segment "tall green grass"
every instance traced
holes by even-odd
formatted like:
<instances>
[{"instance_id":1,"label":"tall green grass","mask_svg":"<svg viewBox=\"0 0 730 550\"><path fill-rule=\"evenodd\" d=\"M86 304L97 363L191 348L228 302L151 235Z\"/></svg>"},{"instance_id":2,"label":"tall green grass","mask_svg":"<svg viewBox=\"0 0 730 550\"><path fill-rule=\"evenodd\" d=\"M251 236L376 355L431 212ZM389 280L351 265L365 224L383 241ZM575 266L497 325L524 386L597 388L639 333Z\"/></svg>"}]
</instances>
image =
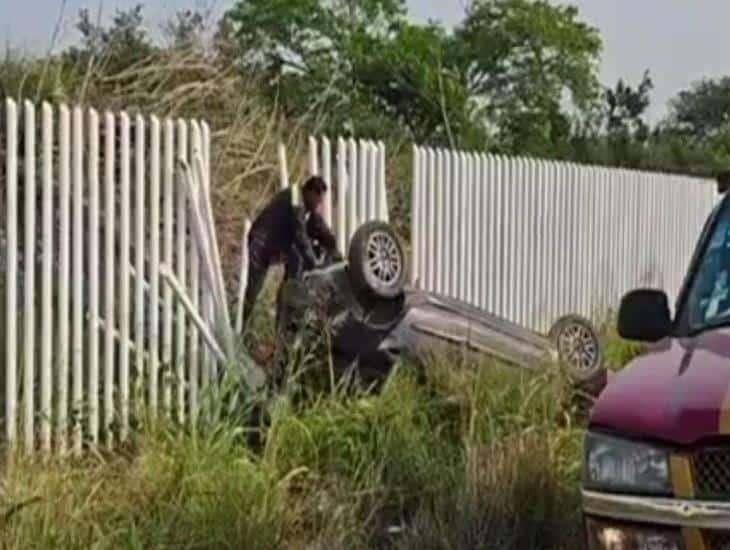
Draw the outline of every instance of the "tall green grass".
<instances>
[{"instance_id":1,"label":"tall green grass","mask_svg":"<svg viewBox=\"0 0 730 550\"><path fill-rule=\"evenodd\" d=\"M557 371L531 376L497 365L454 365L454 360L435 362L424 367L402 366L378 393L339 385L326 392L303 394L284 391L268 404L262 444L256 450L248 445L243 415L207 423L199 430L182 430L166 422L146 423L123 453L87 456L84 460L19 460L7 469L0 486L0 538L3 548L463 548L573 548L578 546L578 483L582 427L573 425L568 388Z\"/></svg>"}]
</instances>

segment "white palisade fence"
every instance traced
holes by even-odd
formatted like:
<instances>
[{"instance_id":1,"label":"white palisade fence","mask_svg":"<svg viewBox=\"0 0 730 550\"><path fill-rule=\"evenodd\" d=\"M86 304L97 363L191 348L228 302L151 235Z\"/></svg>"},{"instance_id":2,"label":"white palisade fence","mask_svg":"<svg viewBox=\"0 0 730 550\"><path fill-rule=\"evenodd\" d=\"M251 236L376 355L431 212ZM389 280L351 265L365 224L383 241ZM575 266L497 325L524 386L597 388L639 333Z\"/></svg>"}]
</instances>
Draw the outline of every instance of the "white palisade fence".
<instances>
[{"instance_id":1,"label":"white palisade fence","mask_svg":"<svg viewBox=\"0 0 730 550\"><path fill-rule=\"evenodd\" d=\"M414 147L412 210L412 282L422 288L462 300L545 334L563 315L578 314L590 318L616 308L623 293L636 287L660 287L676 298L702 226L717 199L713 182L696 178L464 152Z\"/></svg>"},{"instance_id":2,"label":"white palisade fence","mask_svg":"<svg viewBox=\"0 0 730 550\"><path fill-rule=\"evenodd\" d=\"M324 217L326 222L334 231L337 238L340 252L345 253L352 236L359 226L368 221L378 220L389 222L386 180L386 149L384 143L362 140L339 138L333 142L326 137L319 138L309 137L308 174L322 176L330 187L330 191L326 196ZM280 180L283 188L288 187L290 183L287 165L286 148L282 145L279 150Z\"/></svg>"},{"instance_id":3,"label":"white palisade fence","mask_svg":"<svg viewBox=\"0 0 730 550\"><path fill-rule=\"evenodd\" d=\"M203 121L165 119L60 105L21 103L6 98L1 128L4 138L1 154L0 248L4 253L4 284L0 286L5 311L2 343L2 414L6 446L21 446L29 452L36 449L80 452L84 446L126 440L137 405L144 403L152 415L161 411L186 424L198 421L202 393L218 379L218 368L230 350L230 322L224 297L209 195L210 130ZM216 337L223 328L223 352Z\"/></svg>"}]
</instances>

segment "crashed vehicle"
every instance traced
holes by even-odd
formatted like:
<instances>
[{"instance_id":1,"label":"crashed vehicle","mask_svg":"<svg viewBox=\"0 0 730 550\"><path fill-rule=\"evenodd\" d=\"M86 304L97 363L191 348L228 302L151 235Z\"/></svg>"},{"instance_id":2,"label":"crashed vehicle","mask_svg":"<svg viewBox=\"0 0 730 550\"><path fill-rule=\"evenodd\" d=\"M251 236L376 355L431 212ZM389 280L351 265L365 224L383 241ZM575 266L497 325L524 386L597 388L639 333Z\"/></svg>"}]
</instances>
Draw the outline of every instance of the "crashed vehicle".
<instances>
[{"instance_id":1,"label":"crashed vehicle","mask_svg":"<svg viewBox=\"0 0 730 550\"><path fill-rule=\"evenodd\" d=\"M363 378L374 379L387 375L398 358L424 359L435 353L469 352L494 358L505 363L533 369L544 367L546 363L561 361L568 365L575 381L584 385L604 377L599 340L589 322L575 315L559 321L549 336L540 335L461 301L407 286L406 256L396 233L387 223L375 221L363 224L352 237L346 261L324 261L324 266L287 281L280 290L278 314L280 328L309 314L324 322L330 331L332 357L338 370L356 369Z\"/></svg>"},{"instance_id":2,"label":"crashed vehicle","mask_svg":"<svg viewBox=\"0 0 730 550\"><path fill-rule=\"evenodd\" d=\"M612 380L593 407L584 455L583 508L587 545L589 549L640 548L723 550L730 548L730 196L725 196L709 215L675 305L673 318L666 293L657 289L638 289L624 296L619 310L618 331L623 338L643 343L649 349Z\"/></svg>"}]
</instances>

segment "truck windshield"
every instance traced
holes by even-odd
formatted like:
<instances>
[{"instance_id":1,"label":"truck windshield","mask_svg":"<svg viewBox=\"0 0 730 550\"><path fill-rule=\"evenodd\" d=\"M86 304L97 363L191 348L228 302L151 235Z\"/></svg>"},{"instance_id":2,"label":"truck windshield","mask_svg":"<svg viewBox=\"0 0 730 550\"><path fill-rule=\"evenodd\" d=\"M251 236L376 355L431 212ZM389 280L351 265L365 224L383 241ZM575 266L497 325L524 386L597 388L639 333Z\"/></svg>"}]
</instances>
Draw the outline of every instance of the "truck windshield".
<instances>
[{"instance_id":1,"label":"truck windshield","mask_svg":"<svg viewBox=\"0 0 730 550\"><path fill-rule=\"evenodd\" d=\"M698 332L711 327L730 324L730 203L726 202L721 208L718 219L706 245L704 253L699 261L695 275L690 287L685 306L689 328L692 332Z\"/></svg>"}]
</instances>

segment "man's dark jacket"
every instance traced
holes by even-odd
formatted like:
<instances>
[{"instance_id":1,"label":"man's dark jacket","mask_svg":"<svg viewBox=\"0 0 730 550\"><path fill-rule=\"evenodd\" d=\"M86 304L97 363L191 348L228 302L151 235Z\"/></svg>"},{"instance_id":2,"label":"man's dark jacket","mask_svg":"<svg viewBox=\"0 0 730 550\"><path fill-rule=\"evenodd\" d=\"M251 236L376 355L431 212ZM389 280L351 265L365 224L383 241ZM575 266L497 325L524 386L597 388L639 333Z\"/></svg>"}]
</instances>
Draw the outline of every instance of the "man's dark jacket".
<instances>
[{"instance_id":1,"label":"man's dark jacket","mask_svg":"<svg viewBox=\"0 0 730 550\"><path fill-rule=\"evenodd\" d=\"M287 188L276 195L254 221L249 234L249 253L252 259L262 267L283 261L292 249L296 250L303 260L305 269L312 269L316 264L316 258L311 241L317 241L322 248L333 253L337 246L336 239L321 216L315 212L311 212L307 220L304 206L293 207L291 188Z\"/></svg>"}]
</instances>

